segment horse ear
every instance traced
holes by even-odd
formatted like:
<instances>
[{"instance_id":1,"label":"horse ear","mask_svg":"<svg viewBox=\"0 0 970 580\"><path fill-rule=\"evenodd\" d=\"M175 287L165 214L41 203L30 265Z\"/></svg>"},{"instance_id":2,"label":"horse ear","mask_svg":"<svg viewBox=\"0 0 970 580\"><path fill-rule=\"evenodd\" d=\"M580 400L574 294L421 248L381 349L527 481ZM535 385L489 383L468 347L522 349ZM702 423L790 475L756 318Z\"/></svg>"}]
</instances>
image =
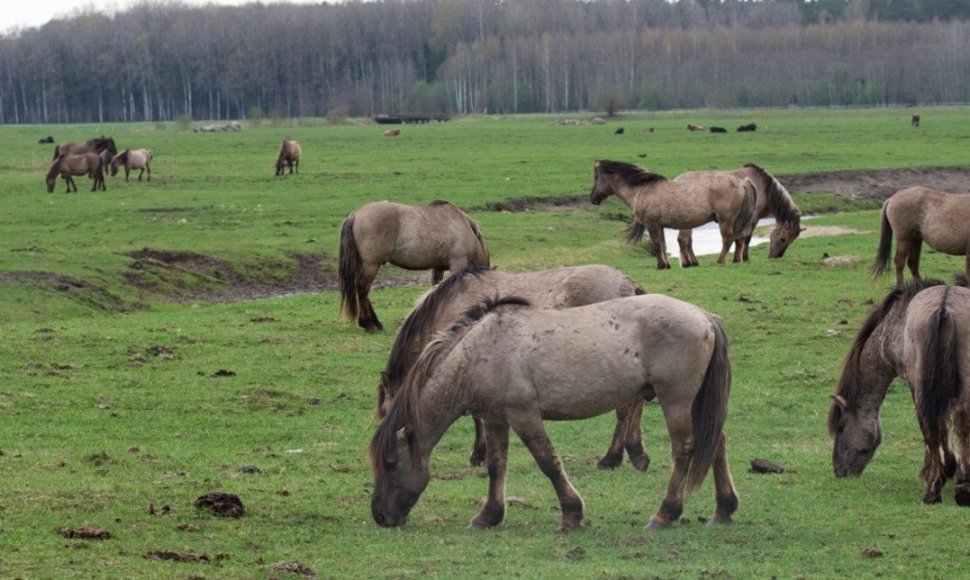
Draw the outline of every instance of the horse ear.
<instances>
[{"instance_id":1,"label":"horse ear","mask_svg":"<svg viewBox=\"0 0 970 580\"><path fill-rule=\"evenodd\" d=\"M403 443L410 437L411 433L410 427L406 426L398 430L396 434L398 441Z\"/></svg>"},{"instance_id":2,"label":"horse ear","mask_svg":"<svg viewBox=\"0 0 970 580\"><path fill-rule=\"evenodd\" d=\"M848 402L840 395L832 395L831 398L835 405L844 411L848 408Z\"/></svg>"},{"instance_id":3,"label":"horse ear","mask_svg":"<svg viewBox=\"0 0 970 580\"><path fill-rule=\"evenodd\" d=\"M594 169L598 170L600 168L601 164L602 163L598 160L594 162Z\"/></svg>"}]
</instances>

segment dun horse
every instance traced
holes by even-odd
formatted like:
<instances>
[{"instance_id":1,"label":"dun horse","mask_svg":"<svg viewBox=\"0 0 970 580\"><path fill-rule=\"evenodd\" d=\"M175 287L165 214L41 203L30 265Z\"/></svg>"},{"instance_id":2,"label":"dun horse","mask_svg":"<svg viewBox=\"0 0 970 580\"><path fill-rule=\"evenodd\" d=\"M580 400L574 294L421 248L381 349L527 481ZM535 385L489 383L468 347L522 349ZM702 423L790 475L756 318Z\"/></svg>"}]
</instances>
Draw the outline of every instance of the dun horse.
<instances>
[{"instance_id":1,"label":"dun horse","mask_svg":"<svg viewBox=\"0 0 970 580\"><path fill-rule=\"evenodd\" d=\"M153 158L151 151L144 149L126 149L121 153L113 157L110 164L110 173L112 177L117 175L119 166L123 166L125 171L125 181L128 182L130 173L132 169L141 169L137 180L141 181L143 175L147 171L147 181L151 181L151 162Z\"/></svg>"},{"instance_id":2,"label":"dun horse","mask_svg":"<svg viewBox=\"0 0 970 580\"><path fill-rule=\"evenodd\" d=\"M618 270L603 265L590 265L521 273L509 273L485 268L470 268L455 274L425 294L404 322L395 340L378 388L378 417L382 419L393 396L400 388L421 351L437 332L444 330L469 309L488 297L513 294L525 298L539 308L570 308L643 293L641 286ZM634 467L642 472L647 469L650 460L643 447L640 426L644 399L639 395L616 411L617 421L613 439L606 455L598 462L601 469L613 468L622 464L624 447ZM475 417L476 435L470 462L474 466L481 465L485 458L485 446L481 421Z\"/></svg>"},{"instance_id":3,"label":"dun horse","mask_svg":"<svg viewBox=\"0 0 970 580\"><path fill-rule=\"evenodd\" d=\"M862 473L881 442L879 411L894 376L903 378L911 389L925 446L924 466L920 474L927 486L922 500L929 504L941 501L941 492L947 478L957 475L955 498L959 505L970 506L970 386L966 383L970 374L970 290L964 287L949 287L937 280L923 280L892 291L864 322L846 358L828 419L829 431L834 438L833 467L836 477L857 477ZM958 460L948 444L951 429L959 441L960 456Z\"/></svg>"},{"instance_id":4,"label":"dun horse","mask_svg":"<svg viewBox=\"0 0 970 580\"><path fill-rule=\"evenodd\" d=\"M118 154L118 152L113 138L101 136L101 137L88 140L84 143L80 144L71 142L63 143L55 147L53 159L65 154L79 154L92 152L101 154L103 151L107 151L113 156Z\"/></svg>"},{"instance_id":5,"label":"dun horse","mask_svg":"<svg viewBox=\"0 0 970 580\"><path fill-rule=\"evenodd\" d=\"M302 151L299 141L287 139L284 139L280 147L276 161L276 175L279 176L283 175L285 167L289 168L289 173L293 175L294 171L299 174L299 163Z\"/></svg>"},{"instance_id":6,"label":"dun horse","mask_svg":"<svg viewBox=\"0 0 970 580\"><path fill-rule=\"evenodd\" d=\"M383 201L364 205L353 212L344 222L341 230L338 267L342 311L367 331L377 331L383 329L369 298L369 293L380 266L388 262L404 269L415 270L432 269L432 285L441 281L445 270L456 272L470 266L490 267L489 257L484 239L476 224L463 212L449 202L436 200L427 206L413 206Z\"/></svg>"},{"instance_id":7,"label":"dun horse","mask_svg":"<svg viewBox=\"0 0 970 580\"><path fill-rule=\"evenodd\" d=\"M646 229L660 270L671 268L666 253L663 228L690 229L715 220L719 224L722 240L722 249L717 263L724 263L731 244L738 241L734 262L740 262L743 254L742 244L753 229L757 194L751 182L729 174L709 174L706 178L684 182L672 181L632 164L602 159L594 163L594 184L590 194L590 202L598 206L608 195L615 194L633 210L635 220L628 231L627 240L640 241Z\"/></svg>"},{"instance_id":8,"label":"dun horse","mask_svg":"<svg viewBox=\"0 0 970 580\"><path fill-rule=\"evenodd\" d=\"M641 295L562 310L532 308L521 298L498 299L472 309L425 347L372 439L369 450L375 481L371 504L374 521L383 526L402 526L430 480L430 454L447 429L464 413L479 416L485 423L489 491L481 512L470 522L473 529L499 525L506 514L505 482L510 428L519 436L554 487L561 507L561 531L580 527L584 509L582 499L571 484L544 428L543 420L580 420L610 411L639 394L660 400L670 436L673 465L664 499L647 528L666 528L681 515L685 495L700 485L713 464L717 507L711 523L728 523L738 504L728 465L723 430L732 378L726 336L717 318L695 306L661 295Z\"/></svg>"},{"instance_id":9,"label":"dun horse","mask_svg":"<svg viewBox=\"0 0 970 580\"><path fill-rule=\"evenodd\" d=\"M59 156L52 162L46 177L47 192L52 193L56 184L57 177L61 176L67 185L66 194L72 191L77 192L77 187L72 176L86 175L93 179L93 187L91 191L106 190L104 175L104 163L102 157L96 153L91 152L83 154L68 154Z\"/></svg>"},{"instance_id":10,"label":"dun horse","mask_svg":"<svg viewBox=\"0 0 970 580\"><path fill-rule=\"evenodd\" d=\"M970 230L967 226L970 221L970 195L953 194L925 187L911 187L897 192L884 202L881 215L881 227L880 240L873 268L873 274L877 277L884 274L888 266L893 234L898 239L894 261L897 287L904 287L903 268L908 265L914 279L920 280L919 263L922 241L926 242L930 247L945 254L965 256L964 274L970 277Z\"/></svg>"},{"instance_id":11,"label":"dun horse","mask_svg":"<svg viewBox=\"0 0 970 580\"><path fill-rule=\"evenodd\" d=\"M757 195L754 222L771 215L775 220L776 224L770 235L769 259L782 258L790 243L791 245L804 229L800 225L801 213L785 187L776 179L759 166L752 164L747 164L738 170L726 172L739 178L748 180L754 185ZM692 247L692 230L686 229L679 232L678 241L680 248L681 266L697 266L698 262ZM713 172L690 172L679 175L674 181L679 182L686 182L705 179ZM749 261L748 251L751 238L750 233L742 244L742 261Z\"/></svg>"}]
</instances>

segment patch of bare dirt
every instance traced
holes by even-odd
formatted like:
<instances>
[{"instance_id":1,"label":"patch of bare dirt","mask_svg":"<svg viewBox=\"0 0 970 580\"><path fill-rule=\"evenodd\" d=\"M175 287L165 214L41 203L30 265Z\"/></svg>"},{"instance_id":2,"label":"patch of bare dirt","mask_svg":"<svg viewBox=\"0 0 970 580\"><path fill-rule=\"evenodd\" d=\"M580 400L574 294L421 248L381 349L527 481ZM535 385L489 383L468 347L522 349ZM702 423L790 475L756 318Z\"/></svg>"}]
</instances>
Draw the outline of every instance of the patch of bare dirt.
<instances>
[{"instance_id":1,"label":"patch of bare dirt","mask_svg":"<svg viewBox=\"0 0 970 580\"><path fill-rule=\"evenodd\" d=\"M799 237L802 238L854 234L868 233L867 231L837 226L820 226L806 225L804 231L802 231Z\"/></svg>"},{"instance_id":2,"label":"patch of bare dirt","mask_svg":"<svg viewBox=\"0 0 970 580\"><path fill-rule=\"evenodd\" d=\"M841 196L853 198L869 198L884 199L903 188L920 185L953 192L970 192L970 168L928 169L857 170L779 175L775 176L792 192L803 193L834 193Z\"/></svg>"},{"instance_id":3,"label":"patch of bare dirt","mask_svg":"<svg viewBox=\"0 0 970 580\"><path fill-rule=\"evenodd\" d=\"M210 509L214 515L221 517L229 517L238 518L244 516L244 507L239 497L233 494L214 492L198 497L193 504L198 509Z\"/></svg>"},{"instance_id":4,"label":"patch of bare dirt","mask_svg":"<svg viewBox=\"0 0 970 580\"><path fill-rule=\"evenodd\" d=\"M75 528L61 527L56 530L58 533L66 538L79 539L95 539L100 540L109 539L113 536L106 530L93 527L87 527Z\"/></svg>"}]
</instances>

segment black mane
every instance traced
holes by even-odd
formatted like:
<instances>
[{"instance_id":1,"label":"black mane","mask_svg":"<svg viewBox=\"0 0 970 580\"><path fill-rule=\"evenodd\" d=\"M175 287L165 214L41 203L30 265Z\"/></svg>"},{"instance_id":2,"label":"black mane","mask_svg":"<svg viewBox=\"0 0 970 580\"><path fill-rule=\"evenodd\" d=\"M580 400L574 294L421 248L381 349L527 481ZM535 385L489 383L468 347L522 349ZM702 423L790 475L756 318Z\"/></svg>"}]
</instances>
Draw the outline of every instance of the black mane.
<instances>
[{"instance_id":1,"label":"black mane","mask_svg":"<svg viewBox=\"0 0 970 580\"><path fill-rule=\"evenodd\" d=\"M650 172L637 165L623 162L608 160L600 160L596 162L599 171L606 175L616 175L628 185L633 187L649 185L657 182L668 181L664 176Z\"/></svg>"},{"instance_id":2,"label":"black mane","mask_svg":"<svg viewBox=\"0 0 970 580\"><path fill-rule=\"evenodd\" d=\"M791 223L800 224L800 210L787 193L780 186L776 179L759 166L755 164L749 163L744 167L754 170L763 181L768 204L769 211L776 221L782 223Z\"/></svg>"}]
</instances>

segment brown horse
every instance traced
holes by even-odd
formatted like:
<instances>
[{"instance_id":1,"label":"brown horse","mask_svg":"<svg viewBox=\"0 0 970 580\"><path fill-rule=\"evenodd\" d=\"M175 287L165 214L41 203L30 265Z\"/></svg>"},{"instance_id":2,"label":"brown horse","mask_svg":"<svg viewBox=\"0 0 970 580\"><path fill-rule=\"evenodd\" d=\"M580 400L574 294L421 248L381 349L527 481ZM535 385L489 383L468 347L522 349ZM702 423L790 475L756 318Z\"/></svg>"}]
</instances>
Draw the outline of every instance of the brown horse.
<instances>
[{"instance_id":1,"label":"brown horse","mask_svg":"<svg viewBox=\"0 0 970 580\"><path fill-rule=\"evenodd\" d=\"M633 211L635 219L627 234L628 241L640 241L646 229L658 262L658 270L671 268L666 253L663 228L689 229L714 221L718 223L722 239L722 249L717 263L724 263L731 244L738 241L734 262L740 262L742 254L741 244L751 233L755 222L754 215L757 196L754 185L749 181L729 174L711 173L706 178L684 182L672 181L632 164L600 159L594 163L594 183L590 195L590 202L597 206L609 195L614 194L625 202Z\"/></svg>"},{"instance_id":2,"label":"brown horse","mask_svg":"<svg viewBox=\"0 0 970 580\"><path fill-rule=\"evenodd\" d=\"M404 382L406 374L413 366L421 351L437 332L445 329L470 308L489 296L512 295L523 297L536 306L546 308L568 308L600 302L615 298L644 294L642 287L620 271L600 264L521 273L510 273L497 270L473 267L454 274L422 296L411 313L405 320L395 340L378 388L377 417L384 418L389 403ZM650 461L643 447L640 426L644 400L638 394L629 403L616 410L617 420L613 439L606 455L599 462L600 469L615 468L622 463L625 448L635 469L646 471ZM474 466L482 465L486 452L481 421L475 417L476 435L470 462Z\"/></svg>"},{"instance_id":3,"label":"brown horse","mask_svg":"<svg viewBox=\"0 0 970 580\"><path fill-rule=\"evenodd\" d=\"M920 473L927 487L922 501L929 503L941 502L940 493L947 478L957 474L955 499L959 505L970 505L970 368L970 290L960 286L949 287L936 280L922 280L892 291L864 322L846 358L828 419L830 435L834 436L833 469L837 477L857 477L862 473L881 442L879 411L893 378L899 376L907 382L912 392L925 445L924 467ZM960 456L956 458L948 443L951 428L959 440Z\"/></svg>"},{"instance_id":4,"label":"brown horse","mask_svg":"<svg viewBox=\"0 0 970 580\"><path fill-rule=\"evenodd\" d=\"M100 137L91 139L82 144L71 142L63 143L55 147L53 158L54 159L64 154L77 154L93 152L99 154L106 150L113 156L118 154L115 143L112 137L106 137L102 136Z\"/></svg>"},{"instance_id":5,"label":"brown horse","mask_svg":"<svg viewBox=\"0 0 970 580\"><path fill-rule=\"evenodd\" d=\"M543 420L582 420L614 409L638 393L661 402L671 442L672 470L663 502L650 521L648 529L666 528L681 515L685 495L700 485L713 464L717 507L711 523L728 523L738 504L728 465L723 429L732 377L726 336L716 317L693 305L662 295L641 295L562 310L533 308L521 298L497 299L472 309L425 347L371 441L369 452L375 479L371 505L374 521L383 526L401 526L430 480L430 454L447 429L464 413L481 417L485 422L489 492L481 511L471 522L472 529L496 526L505 518L505 481L510 428L520 437L554 487L561 506L560 530L578 529L583 517L583 502L566 475L545 430Z\"/></svg>"},{"instance_id":6,"label":"brown horse","mask_svg":"<svg viewBox=\"0 0 970 580\"><path fill-rule=\"evenodd\" d=\"M72 176L86 175L93 179L94 184L91 191L101 190L106 191L104 176L104 163L102 157L96 153L90 152L82 154L68 154L59 156L52 162L46 177L47 192L52 193L56 184L57 177L61 176L67 184L66 194L72 191L77 192L77 187Z\"/></svg>"},{"instance_id":7,"label":"brown horse","mask_svg":"<svg viewBox=\"0 0 970 580\"><path fill-rule=\"evenodd\" d=\"M931 248L946 254L965 256L965 274L970 276L970 229L966 228L970 220L970 195L948 193L930 188L918 186L904 189L897 192L884 202L881 215L880 241L872 270L875 277L883 275L887 270L893 235L897 236L897 246L894 261L897 287L904 287L903 266L908 265L915 281L920 279L919 268L921 245L924 240Z\"/></svg>"},{"instance_id":8,"label":"brown horse","mask_svg":"<svg viewBox=\"0 0 970 580\"><path fill-rule=\"evenodd\" d=\"M341 311L367 331L377 331L383 328L369 299L369 291L381 265L389 262L404 269L415 270L432 269L432 285L441 281L445 270L456 272L470 266L490 267L489 257L484 239L476 224L463 212L449 202L436 200L427 206L413 206L383 201L366 204L354 211L344 222L341 229L338 272L341 295Z\"/></svg>"},{"instance_id":9,"label":"brown horse","mask_svg":"<svg viewBox=\"0 0 970 580\"><path fill-rule=\"evenodd\" d=\"M757 195L754 222L771 215L775 220L776 224L770 235L769 259L782 258L790 243L791 245L804 229L800 225L801 213L785 187L775 178L755 164L747 164L738 170L727 172L739 178L748 180L754 185ZM680 258L682 266L697 266L698 262L692 247L692 230L686 229L679 232L678 241L680 248ZM690 181L707 178L711 172L688 172L678 176L675 181ZM748 251L751 238L750 233L744 241L742 247L742 261L749 261Z\"/></svg>"},{"instance_id":10,"label":"brown horse","mask_svg":"<svg viewBox=\"0 0 970 580\"><path fill-rule=\"evenodd\" d=\"M276 176L281 176L284 172L284 167L289 167L289 174L299 173L299 163L302 151L299 141L288 139L284 139L280 147L276 161Z\"/></svg>"},{"instance_id":11,"label":"brown horse","mask_svg":"<svg viewBox=\"0 0 970 580\"><path fill-rule=\"evenodd\" d=\"M151 181L151 162L153 158L153 154L147 149L125 149L123 152L113 157L110 163L110 173L112 177L116 176L119 170L119 166L123 166L125 171L125 181L128 182L130 173L132 169L141 169L137 180L141 181L143 175L147 172L147 181Z\"/></svg>"}]
</instances>

